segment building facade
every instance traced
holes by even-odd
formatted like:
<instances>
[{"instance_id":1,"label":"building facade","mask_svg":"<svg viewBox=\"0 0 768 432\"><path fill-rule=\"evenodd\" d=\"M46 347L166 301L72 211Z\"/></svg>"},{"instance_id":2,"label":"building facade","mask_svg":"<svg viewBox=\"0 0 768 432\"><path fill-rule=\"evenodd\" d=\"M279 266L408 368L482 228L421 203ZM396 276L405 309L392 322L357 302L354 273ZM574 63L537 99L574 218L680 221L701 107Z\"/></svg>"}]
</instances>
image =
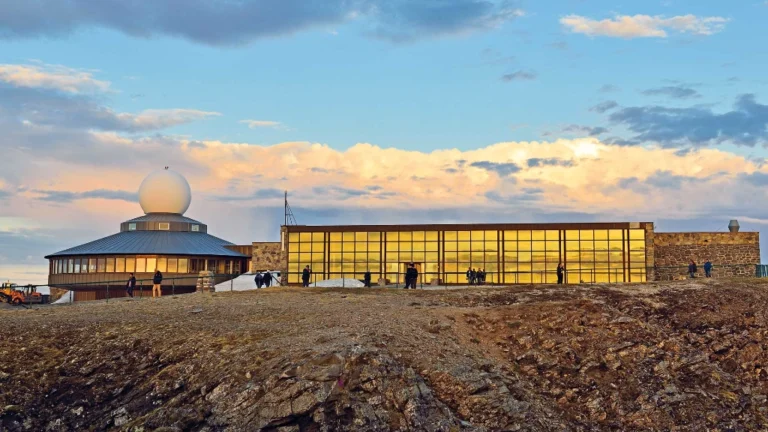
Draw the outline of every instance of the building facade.
<instances>
[{"instance_id":1,"label":"building facade","mask_svg":"<svg viewBox=\"0 0 768 432\"><path fill-rule=\"evenodd\" d=\"M652 222L626 222L622 223L399 225L355 226L282 226L280 242L259 242L253 244L252 267L283 271L284 283L292 285L301 283L301 271L308 265L313 271L313 281L342 278L362 279L365 272L370 271L374 282L380 278L389 283L402 283L406 265L414 262L420 273L421 283L466 284L468 269L485 270L488 284L524 284L555 283L557 278L556 268L560 262L566 267L565 282L570 284L585 283L633 283L685 277L690 260L696 261L701 269L704 260L711 259L719 276L752 275L760 261L759 233L655 233Z\"/></svg>"}]
</instances>

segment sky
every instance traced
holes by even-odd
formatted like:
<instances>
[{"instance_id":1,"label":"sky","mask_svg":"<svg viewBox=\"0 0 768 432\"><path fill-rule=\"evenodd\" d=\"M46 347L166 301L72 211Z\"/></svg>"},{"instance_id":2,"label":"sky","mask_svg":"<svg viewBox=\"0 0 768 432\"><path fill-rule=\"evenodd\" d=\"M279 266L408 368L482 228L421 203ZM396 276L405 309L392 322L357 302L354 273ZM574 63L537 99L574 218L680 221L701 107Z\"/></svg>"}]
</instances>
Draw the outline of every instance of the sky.
<instances>
[{"instance_id":1,"label":"sky","mask_svg":"<svg viewBox=\"0 0 768 432\"><path fill-rule=\"evenodd\" d=\"M167 165L187 177L194 196L186 215L208 224L209 232L237 244L278 240L285 189L299 224L655 221L657 231L726 231L729 219L739 219L742 229L768 235L768 91L767 2L554 0L545 2L502 0L163 0L142 2L74 0L0 1L0 279L23 283L46 283L46 255L117 232L120 222L141 215L136 193L144 176Z\"/></svg>"}]
</instances>

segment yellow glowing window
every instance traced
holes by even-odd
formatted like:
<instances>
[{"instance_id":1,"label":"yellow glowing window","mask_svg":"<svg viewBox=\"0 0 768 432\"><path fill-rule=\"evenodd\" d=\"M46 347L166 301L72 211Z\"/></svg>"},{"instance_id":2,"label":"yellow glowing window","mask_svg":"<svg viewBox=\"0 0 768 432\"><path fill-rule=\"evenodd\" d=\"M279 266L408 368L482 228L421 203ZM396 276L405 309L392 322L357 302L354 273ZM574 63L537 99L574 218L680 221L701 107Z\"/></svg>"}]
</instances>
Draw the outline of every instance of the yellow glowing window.
<instances>
[{"instance_id":1,"label":"yellow glowing window","mask_svg":"<svg viewBox=\"0 0 768 432\"><path fill-rule=\"evenodd\" d=\"M609 239L614 240L623 240L623 230L609 230Z\"/></svg>"},{"instance_id":2,"label":"yellow glowing window","mask_svg":"<svg viewBox=\"0 0 768 432\"><path fill-rule=\"evenodd\" d=\"M289 242L298 242L299 240L299 233L289 233Z\"/></svg>"},{"instance_id":3,"label":"yellow glowing window","mask_svg":"<svg viewBox=\"0 0 768 432\"><path fill-rule=\"evenodd\" d=\"M530 251L532 246L531 242L529 241L519 241L518 244L518 250L521 251Z\"/></svg>"},{"instance_id":4,"label":"yellow glowing window","mask_svg":"<svg viewBox=\"0 0 768 432\"><path fill-rule=\"evenodd\" d=\"M324 233L322 232L314 232L316 233L312 233L312 241L317 242L323 242L324 240Z\"/></svg>"},{"instance_id":5,"label":"yellow glowing window","mask_svg":"<svg viewBox=\"0 0 768 432\"><path fill-rule=\"evenodd\" d=\"M518 231L517 233L519 242L520 241L530 241L531 239L531 231Z\"/></svg>"},{"instance_id":6,"label":"yellow glowing window","mask_svg":"<svg viewBox=\"0 0 768 432\"><path fill-rule=\"evenodd\" d=\"M531 244L531 250L536 251L544 251L547 244L543 241L533 241Z\"/></svg>"},{"instance_id":7,"label":"yellow glowing window","mask_svg":"<svg viewBox=\"0 0 768 432\"><path fill-rule=\"evenodd\" d=\"M629 230L629 239L632 240L644 240L645 238L645 231L641 229L631 229L633 230Z\"/></svg>"},{"instance_id":8,"label":"yellow glowing window","mask_svg":"<svg viewBox=\"0 0 768 432\"><path fill-rule=\"evenodd\" d=\"M412 241L412 237L413 237L411 232L400 232L400 239L399 237L400 242L408 242Z\"/></svg>"},{"instance_id":9,"label":"yellow glowing window","mask_svg":"<svg viewBox=\"0 0 768 432\"><path fill-rule=\"evenodd\" d=\"M437 252L438 250L438 242L427 242L425 245L425 250L429 252Z\"/></svg>"},{"instance_id":10,"label":"yellow glowing window","mask_svg":"<svg viewBox=\"0 0 768 432\"><path fill-rule=\"evenodd\" d=\"M460 241L459 243L458 241L458 251L463 252L469 252L471 249L471 242Z\"/></svg>"},{"instance_id":11,"label":"yellow glowing window","mask_svg":"<svg viewBox=\"0 0 768 432\"><path fill-rule=\"evenodd\" d=\"M531 236L532 240L537 241L541 241L545 240L545 231L539 230L535 230L537 231L532 231Z\"/></svg>"},{"instance_id":12,"label":"yellow glowing window","mask_svg":"<svg viewBox=\"0 0 768 432\"><path fill-rule=\"evenodd\" d=\"M371 242L379 242L381 239L381 233L379 232L369 232L368 235L368 241Z\"/></svg>"},{"instance_id":13,"label":"yellow glowing window","mask_svg":"<svg viewBox=\"0 0 768 432\"><path fill-rule=\"evenodd\" d=\"M595 230L594 233L594 239L596 240L605 241L603 240L608 240L608 231L606 230Z\"/></svg>"},{"instance_id":14,"label":"yellow glowing window","mask_svg":"<svg viewBox=\"0 0 768 432\"><path fill-rule=\"evenodd\" d=\"M425 235L424 231L417 231L412 233L412 240L415 242L421 242L425 240Z\"/></svg>"},{"instance_id":15,"label":"yellow glowing window","mask_svg":"<svg viewBox=\"0 0 768 432\"><path fill-rule=\"evenodd\" d=\"M469 231L459 231L458 234L458 240L461 241L470 241L471 239L471 235Z\"/></svg>"},{"instance_id":16,"label":"yellow glowing window","mask_svg":"<svg viewBox=\"0 0 768 432\"><path fill-rule=\"evenodd\" d=\"M311 233L307 232L303 232L299 234L300 236L300 241L303 242L307 242L311 241Z\"/></svg>"},{"instance_id":17,"label":"yellow glowing window","mask_svg":"<svg viewBox=\"0 0 768 432\"><path fill-rule=\"evenodd\" d=\"M425 249L425 244L422 242L414 242L412 245L412 246L413 251L424 251Z\"/></svg>"},{"instance_id":18,"label":"yellow glowing window","mask_svg":"<svg viewBox=\"0 0 768 432\"><path fill-rule=\"evenodd\" d=\"M585 240L589 240L589 241L593 240L593 231L591 230L581 230L580 233L580 240L585 241Z\"/></svg>"},{"instance_id":19,"label":"yellow glowing window","mask_svg":"<svg viewBox=\"0 0 768 432\"><path fill-rule=\"evenodd\" d=\"M445 231L443 235L444 235L444 240L447 241L455 241L458 239L458 235L456 231Z\"/></svg>"},{"instance_id":20,"label":"yellow glowing window","mask_svg":"<svg viewBox=\"0 0 768 432\"><path fill-rule=\"evenodd\" d=\"M342 243L338 242L333 242L329 244L329 248L330 252L341 252L342 250Z\"/></svg>"},{"instance_id":21,"label":"yellow glowing window","mask_svg":"<svg viewBox=\"0 0 768 432\"><path fill-rule=\"evenodd\" d=\"M437 241L438 239L438 232L436 231L429 231L425 233L425 240L428 241Z\"/></svg>"},{"instance_id":22,"label":"yellow glowing window","mask_svg":"<svg viewBox=\"0 0 768 432\"><path fill-rule=\"evenodd\" d=\"M398 233L396 232L387 232L386 234L386 238L387 242L397 242L398 240Z\"/></svg>"},{"instance_id":23,"label":"yellow glowing window","mask_svg":"<svg viewBox=\"0 0 768 432\"><path fill-rule=\"evenodd\" d=\"M332 242L338 242L342 241L342 233L338 232L333 232L329 235L331 243Z\"/></svg>"},{"instance_id":24,"label":"yellow glowing window","mask_svg":"<svg viewBox=\"0 0 768 432\"><path fill-rule=\"evenodd\" d=\"M573 230L569 230L565 231L565 239L569 241L574 240L579 240L579 231Z\"/></svg>"},{"instance_id":25,"label":"yellow glowing window","mask_svg":"<svg viewBox=\"0 0 768 432\"><path fill-rule=\"evenodd\" d=\"M498 231L493 230L493 231L488 230L490 231L485 231L485 240L488 241L490 240L495 241L498 239Z\"/></svg>"},{"instance_id":26,"label":"yellow glowing window","mask_svg":"<svg viewBox=\"0 0 768 432\"><path fill-rule=\"evenodd\" d=\"M517 240L517 231L504 231L504 240L507 241L513 241Z\"/></svg>"}]
</instances>

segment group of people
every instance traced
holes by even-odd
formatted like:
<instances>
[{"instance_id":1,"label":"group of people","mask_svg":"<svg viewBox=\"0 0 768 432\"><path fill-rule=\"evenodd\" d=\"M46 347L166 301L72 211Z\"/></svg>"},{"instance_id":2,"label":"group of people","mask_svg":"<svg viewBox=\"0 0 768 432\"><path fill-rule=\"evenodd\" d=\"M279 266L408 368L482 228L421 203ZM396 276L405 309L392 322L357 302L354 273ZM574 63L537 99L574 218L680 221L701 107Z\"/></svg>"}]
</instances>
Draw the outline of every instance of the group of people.
<instances>
[{"instance_id":1,"label":"group of people","mask_svg":"<svg viewBox=\"0 0 768 432\"><path fill-rule=\"evenodd\" d=\"M470 285L484 284L486 280L486 273L484 269L480 269L476 270L473 268L468 268L466 275L467 280Z\"/></svg>"},{"instance_id":2,"label":"group of people","mask_svg":"<svg viewBox=\"0 0 768 432\"><path fill-rule=\"evenodd\" d=\"M688 271L690 278L695 278L697 273L698 269L697 265L693 259L691 259L688 266ZM711 272L713 266L709 259L707 259L704 264L705 278L711 278Z\"/></svg>"},{"instance_id":3,"label":"group of people","mask_svg":"<svg viewBox=\"0 0 768 432\"><path fill-rule=\"evenodd\" d=\"M163 278L162 274L159 270L155 270L153 277L153 281L152 296L153 298L162 296L162 282ZM126 285L126 292L129 297L134 297L133 293L135 289L136 283L136 279L133 273L129 273L129 279Z\"/></svg>"},{"instance_id":4,"label":"group of people","mask_svg":"<svg viewBox=\"0 0 768 432\"><path fill-rule=\"evenodd\" d=\"M268 271L263 272L256 272L255 278L254 280L256 284L257 288L267 287L271 287L272 279L275 277Z\"/></svg>"}]
</instances>

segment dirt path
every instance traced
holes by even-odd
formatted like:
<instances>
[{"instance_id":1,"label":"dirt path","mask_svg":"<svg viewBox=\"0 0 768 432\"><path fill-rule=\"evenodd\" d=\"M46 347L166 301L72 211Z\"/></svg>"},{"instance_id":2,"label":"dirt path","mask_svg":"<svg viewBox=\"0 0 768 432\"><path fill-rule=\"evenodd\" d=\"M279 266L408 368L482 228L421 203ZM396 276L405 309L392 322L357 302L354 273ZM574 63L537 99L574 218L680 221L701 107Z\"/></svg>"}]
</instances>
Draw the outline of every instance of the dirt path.
<instances>
[{"instance_id":1,"label":"dirt path","mask_svg":"<svg viewBox=\"0 0 768 432\"><path fill-rule=\"evenodd\" d=\"M0 341L0 430L190 430L194 431L405 430L457 431L462 430L767 430L768 360L768 285L746 280L703 284L684 282L627 287L519 287L445 291L310 289L275 288L253 292L180 295L172 298L83 303L30 310L0 309L0 318L6 331Z\"/></svg>"}]
</instances>

